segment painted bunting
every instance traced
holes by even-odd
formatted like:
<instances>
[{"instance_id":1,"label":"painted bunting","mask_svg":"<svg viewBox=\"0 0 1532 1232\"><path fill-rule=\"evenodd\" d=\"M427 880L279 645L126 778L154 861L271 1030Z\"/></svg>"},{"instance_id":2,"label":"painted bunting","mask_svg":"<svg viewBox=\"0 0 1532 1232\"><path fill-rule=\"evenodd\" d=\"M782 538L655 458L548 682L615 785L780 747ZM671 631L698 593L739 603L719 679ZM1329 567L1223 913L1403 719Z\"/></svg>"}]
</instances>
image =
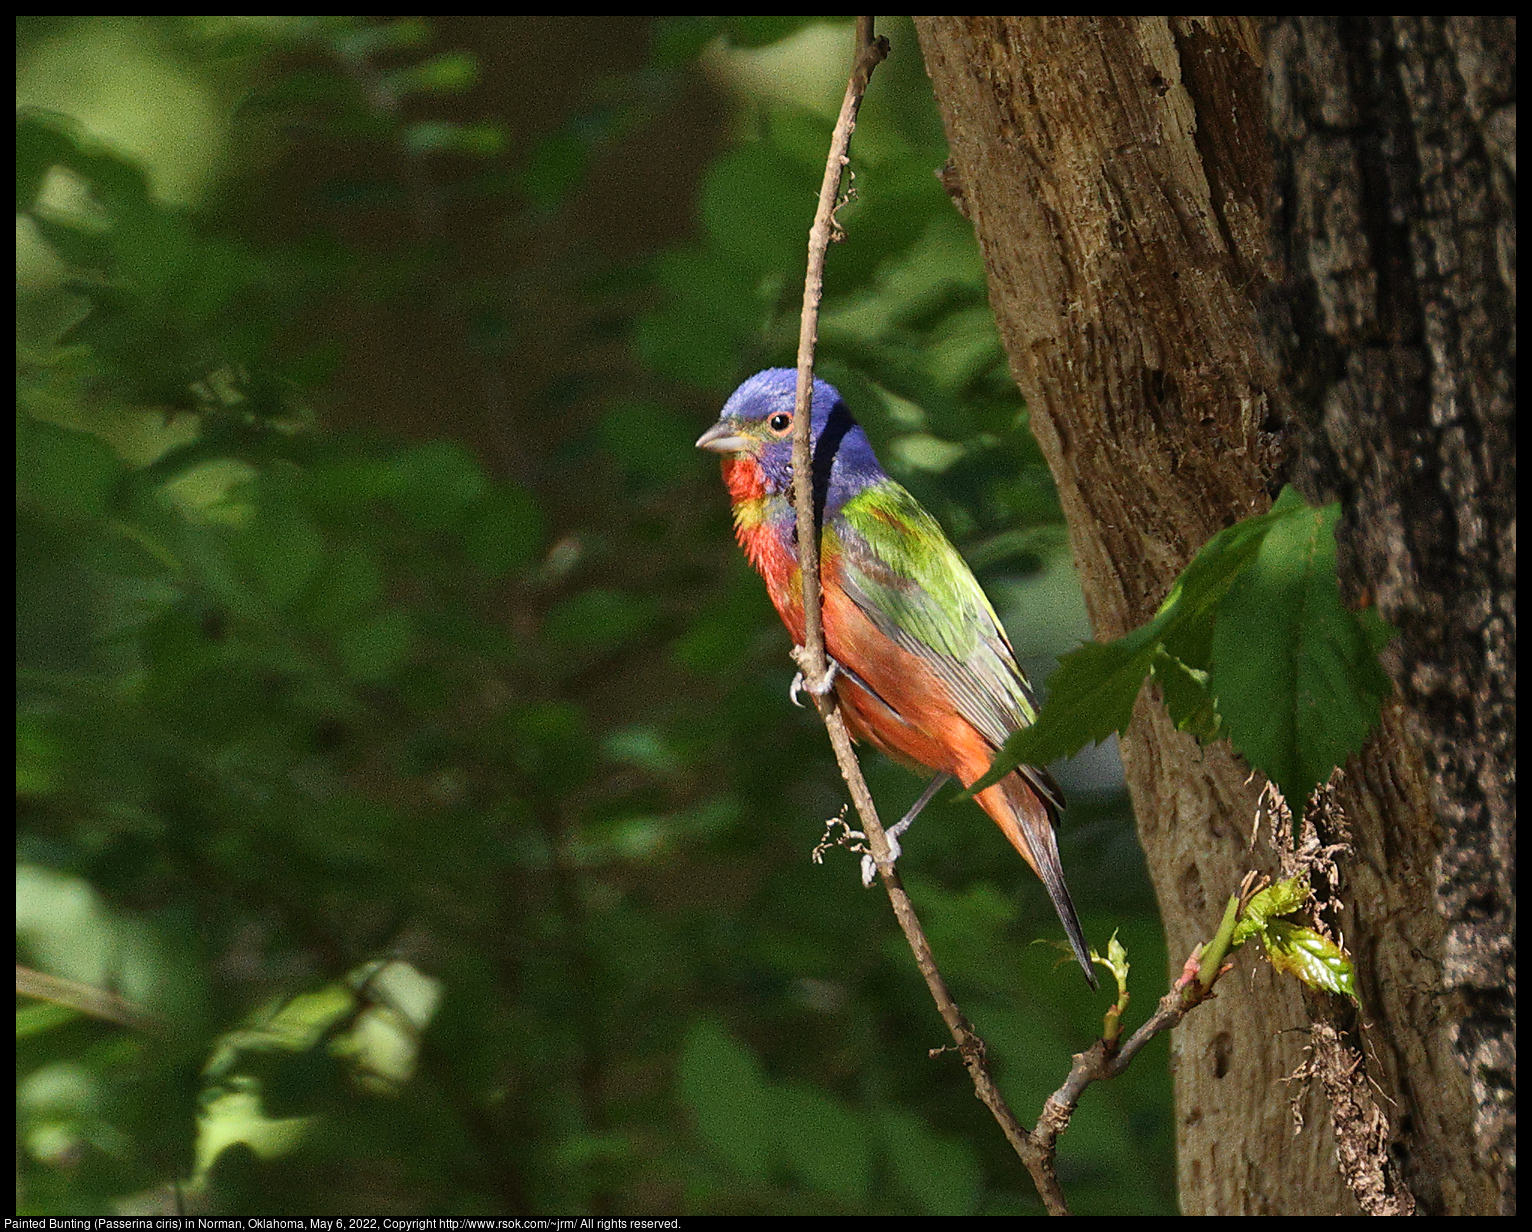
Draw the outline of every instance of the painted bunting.
<instances>
[{"instance_id":1,"label":"painted bunting","mask_svg":"<svg viewBox=\"0 0 1532 1232\"><path fill-rule=\"evenodd\" d=\"M999 620L969 568L929 513L881 468L866 436L833 386L816 379L812 399L812 465L816 514L820 525L823 628L837 698L852 735L908 766L937 772L926 792L891 834L897 836L950 775L967 787L987 771L1000 744L1036 716L1036 701ZM763 370L740 385L696 446L721 454L738 539L796 644L804 640L804 621L792 489L792 443L796 374L791 368ZM1082 932L1063 874L1054 832L1063 794L1046 770L1023 766L975 797L1044 883L1089 984L1097 986Z\"/></svg>"}]
</instances>

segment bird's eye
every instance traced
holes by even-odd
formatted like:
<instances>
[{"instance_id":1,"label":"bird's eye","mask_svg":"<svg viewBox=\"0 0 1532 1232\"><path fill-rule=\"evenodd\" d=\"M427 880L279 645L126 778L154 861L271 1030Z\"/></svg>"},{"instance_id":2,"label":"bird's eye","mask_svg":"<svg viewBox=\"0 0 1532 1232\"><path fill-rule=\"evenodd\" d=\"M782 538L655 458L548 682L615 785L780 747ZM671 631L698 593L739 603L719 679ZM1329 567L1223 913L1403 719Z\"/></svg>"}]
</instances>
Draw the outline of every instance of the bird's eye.
<instances>
[{"instance_id":1,"label":"bird's eye","mask_svg":"<svg viewBox=\"0 0 1532 1232\"><path fill-rule=\"evenodd\" d=\"M769 429L777 436L784 436L790 429L794 418L790 413L780 412L771 416L768 422Z\"/></svg>"}]
</instances>

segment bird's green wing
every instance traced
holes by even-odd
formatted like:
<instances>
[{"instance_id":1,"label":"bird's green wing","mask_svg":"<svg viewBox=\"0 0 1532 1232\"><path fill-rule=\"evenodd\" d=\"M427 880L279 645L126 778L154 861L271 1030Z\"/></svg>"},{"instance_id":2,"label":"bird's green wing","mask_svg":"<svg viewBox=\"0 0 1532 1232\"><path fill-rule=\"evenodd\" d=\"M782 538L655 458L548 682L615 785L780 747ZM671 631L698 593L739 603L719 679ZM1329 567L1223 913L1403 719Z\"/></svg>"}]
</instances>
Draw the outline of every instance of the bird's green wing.
<instances>
[{"instance_id":1,"label":"bird's green wing","mask_svg":"<svg viewBox=\"0 0 1532 1232\"><path fill-rule=\"evenodd\" d=\"M901 485L887 479L852 497L832 520L829 529L836 537L843 589L880 631L927 663L949 691L958 709L997 749L1010 734L1034 721L1037 706L994 610L967 565L931 515ZM1028 775L1046 796L1061 804L1059 791L1045 771Z\"/></svg>"}]
</instances>

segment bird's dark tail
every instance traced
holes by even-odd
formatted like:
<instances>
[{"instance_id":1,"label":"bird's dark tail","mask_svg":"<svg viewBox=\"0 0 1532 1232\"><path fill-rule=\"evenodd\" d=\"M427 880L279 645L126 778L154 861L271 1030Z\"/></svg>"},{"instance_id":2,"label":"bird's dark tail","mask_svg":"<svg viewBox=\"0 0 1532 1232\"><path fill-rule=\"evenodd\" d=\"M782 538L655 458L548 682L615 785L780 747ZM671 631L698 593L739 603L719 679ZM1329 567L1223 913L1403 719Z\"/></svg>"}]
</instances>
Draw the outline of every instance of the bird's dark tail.
<instances>
[{"instance_id":1,"label":"bird's dark tail","mask_svg":"<svg viewBox=\"0 0 1532 1232\"><path fill-rule=\"evenodd\" d=\"M1099 987L1082 930L1066 884L1055 835L1056 817L1053 806L1020 774L1014 772L975 798L999 825L1008 839L1033 869L1045 885L1075 955L1092 989Z\"/></svg>"}]
</instances>

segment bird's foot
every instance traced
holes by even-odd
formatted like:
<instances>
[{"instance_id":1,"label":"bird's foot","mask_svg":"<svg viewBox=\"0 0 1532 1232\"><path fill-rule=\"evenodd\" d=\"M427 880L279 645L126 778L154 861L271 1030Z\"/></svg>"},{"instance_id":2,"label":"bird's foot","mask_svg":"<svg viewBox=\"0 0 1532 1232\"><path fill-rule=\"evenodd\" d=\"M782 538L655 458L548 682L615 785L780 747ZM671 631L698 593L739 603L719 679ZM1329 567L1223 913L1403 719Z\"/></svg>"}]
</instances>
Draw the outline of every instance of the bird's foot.
<instances>
[{"instance_id":1,"label":"bird's foot","mask_svg":"<svg viewBox=\"0 0 1532 1232\"><path fill-rule=\"evenodd\" d=\"M862 882L865 888L870 888L876 879L878 870L877 862L871 852L865 852L862 857L861 868ZM888 864L892 865L896 863L902 853L902 849L897 837L897 831L903 827L897 826L884 831L889 850ZM865 839L865 834L857 836Z\"/></svg>"},{"instance_id":2,"label":"bird's foot","mask_svg":"<svg viewBox=\"0 0 1532 1232\"><path fill-rule=\"evenodd\" d=\"M837 676L842 668L835 659L827 657L827 669L823 679L817 686L808 683L802 670L797 672L790 686L789 694L790 702L801 709L804 705L799 699L800 692L806 691L820 700L829 693Z\"/></svg>"},{"instance_id":3,"label":"bird's foot","mask_svg":"<svg viewBox=\"0 0 1532 1232\"><path fill-rule=\"evenodd\" d=\"M822 863L825 852L838 845L862 856L862 878L864 887L870 887L877 876L877 863L869 848L866 833L852 828L846 820L847 807L843 806L839 816L827 820L825 834L810 856L815 863ZM901 826L885 831L889 849L889 864L895 863L901 854L901 848L896 835ZM838 836L833 835L838 828L840 832Z\"/></svg>"},{"instance_id":4,"label":"bird's foot","mask_svg":"<svg viewBox=\"0 0 1532 1232\"><path fill-rule=\"evenodd\" d=\"M899 837L905 833L937 792L952 777L946 773L939 773L930 782L918 800L898 822L884 831L890 850L889 864L895 863L902 852ZM876 875L877 865L871 854L863 854L862 875L864 886L870 886Z\"/></svg>"}]
</instances>

